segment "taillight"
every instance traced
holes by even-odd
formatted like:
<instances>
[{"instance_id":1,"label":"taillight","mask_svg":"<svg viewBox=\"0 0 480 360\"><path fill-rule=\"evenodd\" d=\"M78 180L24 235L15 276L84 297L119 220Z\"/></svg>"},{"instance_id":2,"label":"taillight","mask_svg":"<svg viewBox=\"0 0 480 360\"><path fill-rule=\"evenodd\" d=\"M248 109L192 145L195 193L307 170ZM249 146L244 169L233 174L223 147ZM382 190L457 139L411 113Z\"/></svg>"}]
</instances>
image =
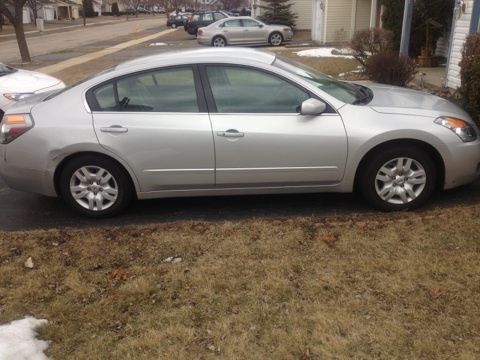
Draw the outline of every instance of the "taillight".
<instances>
[{"instance_id":1,"label":"taillight","mask_svg":"<svg viewBox=\"0 0 480 360\"><path fill-rule=\"evenodd\" d=\"M9 143L23 134L32 128L34 124L29 114L14 114L12 115L5 115L2 120L0 124L0 143L5 144Z\"/></svg>"},{"instance_id":2,"label":"taillight","mask_svg":"<svg viewBox=\"0 0 480 360\"><path fill-rule=\"evenodd\" d=\"M197 35L202 35L203 34L203 30L202 29L198 29L197 31Z\"/></svg>"}]
</instances>

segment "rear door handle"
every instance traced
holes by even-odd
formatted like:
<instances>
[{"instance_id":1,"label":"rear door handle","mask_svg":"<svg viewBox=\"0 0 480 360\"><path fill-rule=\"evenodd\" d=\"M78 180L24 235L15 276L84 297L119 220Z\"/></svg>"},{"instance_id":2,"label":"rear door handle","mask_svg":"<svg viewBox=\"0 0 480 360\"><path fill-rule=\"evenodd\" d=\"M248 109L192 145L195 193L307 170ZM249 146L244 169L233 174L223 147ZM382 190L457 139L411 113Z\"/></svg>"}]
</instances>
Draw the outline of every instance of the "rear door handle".
<instances>
[{"instance_id":1,"label":"rear door handle","mask_svg":"<svg viewBox=\"0 0 480 360\"><path fill-rule=\"evenodd\" d=\"M123 127L119 125L113 125L109 127L104 127L100 128L101 132L108 133L124 133L128 132L128 128Z\"/></svg>"},{"instance_id":2,"label":"rear door handle","mask_svg":"<svg viewBox=\"0 0 480 360\"><path fill-rule=\"evenodd\" d=\"M226 131L221 131L217 132L217 136L225 137L230 138L240 138L245 136L245 134L244 133L234 129L230 129Z\"/></svg>"}]
</instances>

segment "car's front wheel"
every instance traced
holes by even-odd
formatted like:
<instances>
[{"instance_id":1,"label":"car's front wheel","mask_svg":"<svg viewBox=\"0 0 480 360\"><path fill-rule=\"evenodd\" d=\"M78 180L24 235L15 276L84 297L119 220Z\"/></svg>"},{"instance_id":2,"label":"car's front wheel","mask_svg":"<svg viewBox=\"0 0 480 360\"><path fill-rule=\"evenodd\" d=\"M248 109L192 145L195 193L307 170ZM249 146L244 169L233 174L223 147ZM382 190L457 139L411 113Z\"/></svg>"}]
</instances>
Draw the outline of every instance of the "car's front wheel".
<instances>
[{"instance_id":1,"label":"car's front wheel","mask_svg":"<svg viewBox=\"0 0 480 360\"><path fill-rule=\"evenodd\" d=\"M385 211L392 211L412 209L416 208L422 205L430 198L434 191L437 179L437 170L434 161L430 155L419 147L396 146L389 149L384 149L370 156L365 163L365 168L361 169L360 189L367 201L376 208Z\"/></svg>"},{"instance_id":2,"label":"car's front wheel","mask_svg":"<svg viewBox=\"0 0 480 360\"><path fill-rule=\"evenodd\" d=\"M59 187L61 195L65 202L74 210L84 215L97 218L113 216L124 210L126 206L130 203L133 197L133 189L128 175L125 170L114 161L99 156L89 155L85 155L74 159L68 162L60 174Z\"/></svg>"},{"instance_id":3,"label":"car's front wheel","mask_svg":"<svg viewBox=\"0 0 480 360\"><path fill-rule=\"evenodd\" d=\"M217 36L213 38L212 43L213 47L225 47L227 44L225 38L224 38L221 36Z\"/></svg>"},{"instance_id":4,"label":"car's front wheel","mask_svg":"<svg viewBox=\"0 0 480 360\"><path fill-rule=\"evenodd\" d=\"M269 38L269 43L273 46L280 46L283 42L283 37L280 33L276 32L275 32L271 34Z\"/></svg>"}]
</instances>

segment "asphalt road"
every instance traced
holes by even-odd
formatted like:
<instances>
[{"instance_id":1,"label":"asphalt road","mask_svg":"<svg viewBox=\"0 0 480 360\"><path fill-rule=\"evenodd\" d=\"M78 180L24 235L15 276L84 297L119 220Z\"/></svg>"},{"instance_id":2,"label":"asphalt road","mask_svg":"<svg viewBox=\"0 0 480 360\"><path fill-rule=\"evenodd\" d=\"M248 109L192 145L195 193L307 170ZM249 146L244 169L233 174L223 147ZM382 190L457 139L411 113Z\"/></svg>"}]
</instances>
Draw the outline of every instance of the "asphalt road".
<instances>
[{"instance_id":1,"label":"asphalt road","mask_svg":"<svg viewBox=\"0 0 480 360\"><path fill-rule=\"evenodd\" d=\"M350 194L317 194L283 195L242 196L220 197L180 198L137 201L123 214L117 217L109 219L95 220L81 217L67 209L61 200L12 190L6 187L0 178L0 230L19 230L61 228L83 228L101 226L120 226L190 220L207 220L214 221L259 218L280 218L306 216L316 216L349 215L373 211L357 196ZM475 204L480 202L480 180L473 184L436 195L432 202L424 209L439 208L448 208L463 204Z\"/></svg>"},{"instance_id":2,"label":"asphalt road","mask_svg":"<svg viewBox=\"0 0 480 360\"><path fill-rule=\"evenodd\" d=\"M165 25L165 16L146 19L132 19L129 21L114 23L103 26L94 26L56 33L45 33L40 36L31 36L27 37L27 42L32 57L54 53L72 49L84 49L100 41L113 41L127 35L135 34L140 31L150 30L160 31ZM15 39L0 42L0 62L7 63L15 63L20 61L20 57L17 43Z\"/></svg>"}]
</instances>

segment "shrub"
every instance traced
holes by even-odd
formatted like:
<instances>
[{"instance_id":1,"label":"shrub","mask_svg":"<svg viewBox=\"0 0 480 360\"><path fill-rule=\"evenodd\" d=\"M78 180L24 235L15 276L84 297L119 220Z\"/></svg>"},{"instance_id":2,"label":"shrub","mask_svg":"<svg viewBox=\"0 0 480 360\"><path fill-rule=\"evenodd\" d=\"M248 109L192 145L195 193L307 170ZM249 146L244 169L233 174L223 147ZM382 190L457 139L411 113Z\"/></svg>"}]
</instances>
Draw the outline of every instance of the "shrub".
<instances>
[{"instance_id":1,"label":"shrub","mask_svg":"<svg viewBox=\"0 0 480 360\"><path fill-rule=\"evenodd\" d=\"M468 36L464 45L462 53L462 58L460 65L461 86L459 92L462 98L463 104L474 120L480 125L480 33L476 33Z\"/></svg>"},{"instance_id":2,"label":"shrub","mask_svg":"<svg viewBox=\"0 0 480 360\"><path fill-rule=\"evenodd\" d=\"M369 56L377 54L381 52L387 52L392 50L392 46L393 32L386 30L377 28L375 29L357 31L354 35L351 41L350 46L354 52L354 57L365 67Z\"/></svg>"},{"instance_id":3,"label":"shrub","mask_svg":"<svg viewBox=\"0 0 480 360\"><path fill-rule=\"evenodd\" d=\"M400 86L404 86L413 79L416 72L416 63L411 59L404 56L399 56L399 54L391 51L386 51L384 52L380 52L369 57L366 63L366 73L371 80L376 82Z\"/></svg>"}]
</instances>

